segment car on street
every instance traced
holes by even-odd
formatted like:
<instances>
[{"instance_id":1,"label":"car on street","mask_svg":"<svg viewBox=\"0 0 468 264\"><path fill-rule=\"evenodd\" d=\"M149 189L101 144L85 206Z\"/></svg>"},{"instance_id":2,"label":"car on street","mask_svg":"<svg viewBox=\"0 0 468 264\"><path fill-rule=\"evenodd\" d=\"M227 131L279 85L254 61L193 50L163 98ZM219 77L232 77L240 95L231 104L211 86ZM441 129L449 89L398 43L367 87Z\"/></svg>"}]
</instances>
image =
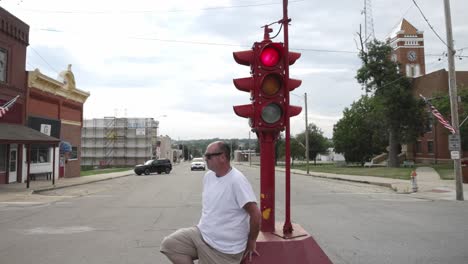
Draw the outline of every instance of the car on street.
<instances>
[{"instance_id":1,"label":"car on street","mask_svg":"<svg viewBox=\"0 0 468 264\"><path fill-rule=\"evenodd\" d=\"M193 158L193 159L191 163L191 171L196 170L206 170L206 166L205 162L203 158Z\"/></svg>"},{"instance_id":2,"label":"car on street","mask_svg":"<svg viewBox=\"0 0 468 264\"><path fill-rule=\"evenodd\" d=\"M163 172L167 174L169 174L170 173L172 169L172 165L169 159L154 159L146 161L144 164L135 165L134 172L138 175L140 175L144 173L145 175L149 175L151 173L155 172L159 174Z\"/></svg>"}]
</instances>

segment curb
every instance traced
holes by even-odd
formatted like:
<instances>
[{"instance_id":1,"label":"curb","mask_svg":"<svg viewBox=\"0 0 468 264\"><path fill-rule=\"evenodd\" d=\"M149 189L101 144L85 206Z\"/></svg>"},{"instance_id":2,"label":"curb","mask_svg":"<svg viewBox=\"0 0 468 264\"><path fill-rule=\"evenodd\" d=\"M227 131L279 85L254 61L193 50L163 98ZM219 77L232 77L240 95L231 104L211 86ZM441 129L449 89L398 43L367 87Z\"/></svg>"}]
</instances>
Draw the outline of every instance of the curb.
<instances>
[{"instance_id":1,"label":"curb","mask_svg":"<svg viewBox=\"0 0 468 264\"><path fill-rule=\"evenodd\" d=\"M127 174L125 175L111 176L107 178L94 180L86 181L87 182L74 183L66 185L49 187L32 190L31 194L35 194L47 191L55 190L60 189L77 186L98 182L105 181L118 178L126 177L134 175L135 174Z\"/></svg>"},{"instance_id":2,"label":"curb","mask_svg":"<svg viewBox=\"0 0 468 264\"><path fill-rule=\"evenodd\" d=\"M343 181L359 183L373 185L385 187L390 189L396 192L397 193L405 194L407 192L398 192L398 188L394 187L392 183L385 183L377 182L362 180L348 179L335 176L325 176L313 174L309 173L310 174L299 172L292 172L291 170L291 173L297 174L299 175L315 177L325 179L329 179ZM280 171L284 172L286 170L284 169L275 167L275 171ZM257 167L256 165L251 166L242 164L239 165L245 166L252 167L256 166Z\"/></svg>"}]
</instances>

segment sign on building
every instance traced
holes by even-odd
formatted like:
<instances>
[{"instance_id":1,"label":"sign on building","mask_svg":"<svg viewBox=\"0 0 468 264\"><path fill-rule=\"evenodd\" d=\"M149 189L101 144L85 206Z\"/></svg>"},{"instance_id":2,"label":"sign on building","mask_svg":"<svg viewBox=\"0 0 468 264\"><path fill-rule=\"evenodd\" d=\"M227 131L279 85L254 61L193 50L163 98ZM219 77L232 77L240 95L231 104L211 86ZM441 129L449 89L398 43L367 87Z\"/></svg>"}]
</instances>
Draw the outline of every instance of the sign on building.
<instances>
[{"instance_id":1,"label":"sign on building","mask_svg":"<svg viewBox=\"0 0 468 264\"><path fill-rule=\"evenodd\" d=\"M144 136L146 135L145 130L145 128L136 128L136 136Z\"/></svg>"}]
</instances>

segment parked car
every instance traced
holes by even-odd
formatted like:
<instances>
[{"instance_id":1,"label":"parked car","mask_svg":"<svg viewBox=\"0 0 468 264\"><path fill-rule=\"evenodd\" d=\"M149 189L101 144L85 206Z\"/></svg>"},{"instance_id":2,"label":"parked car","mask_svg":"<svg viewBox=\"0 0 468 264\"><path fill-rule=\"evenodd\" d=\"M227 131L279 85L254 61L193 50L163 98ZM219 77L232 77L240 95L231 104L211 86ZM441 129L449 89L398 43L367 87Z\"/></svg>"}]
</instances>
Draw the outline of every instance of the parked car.
<instances>
[{"instance_id":1,"label":"parked car","mask_svg":"<svg viewBox=\"0 0 468 264\"><path fill-rule=\"evenodd\" d=\"M191 171L196 170L204 170L206 169L206 165L204 159L202 158L195 158L192 160L191 167Z\"/></svg>"},{"instance_id":2,"label":"parked car","mask_svg":"<svg viewBox=\"0 0 468 264\"><path fill-rule=\"evenodd\" d=\"M145 175L149 175L151 173L155 172L159 174L163 172L167 174L169 174L172 169L172 165L169 159L158 159L156 160L149 160L144 163L145 164L140 164L135 166L134 171L137 175L140 175L144 173Z\"/></svg>"}]
</instances>

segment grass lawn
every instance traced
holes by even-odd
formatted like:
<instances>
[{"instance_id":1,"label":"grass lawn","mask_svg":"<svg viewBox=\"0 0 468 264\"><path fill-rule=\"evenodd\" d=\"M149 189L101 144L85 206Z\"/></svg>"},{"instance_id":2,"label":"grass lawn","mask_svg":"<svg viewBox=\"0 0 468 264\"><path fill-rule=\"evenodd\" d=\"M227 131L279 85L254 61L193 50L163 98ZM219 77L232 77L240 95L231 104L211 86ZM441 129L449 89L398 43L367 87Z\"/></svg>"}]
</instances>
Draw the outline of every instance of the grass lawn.
<instances>
[{"instance_id":1,"label":"grass lawn","mask_svg":"<svg viewBox=\"0 0 468 264\"><path fill-rule=\"evenodd\" d=\"M454 167L452 163L448 164L436 164L431 166L440 174L441 179L448 180L453 180L454 178Z\"/></svg>"},{"instance_id":2,"label":"grass lawn","mask_svg":"<svg viewBox=\"0 0 468 264\"><path fill-rule=\"evenodd\" d=\"M133 169L133 167L129 167L127 168L109 168L103 169L87 170L83 171L83 169L80 173L80 176L89 176L98 174L102 174L116 172L125 171Z\"/></svg>"},{"instance_id":3,"label":"grass lawn","mask_svg":"<svg viewBox=\"0 0 468 264\"><path fill-rule=\"evenodd\" d=\"M380 177L400 179L409 180L411 173L414 168L398 168L378 167L374 167L370 168L350 165L343 167L336 166L333 164L329 164L317 165L309 164L309 171L322 172L326 173L341 174L353 175L368 176L375 176ZM290 167L293 169L297 169L306 171L306 164L296 165Z\"/></svg>"}]
</instances>

